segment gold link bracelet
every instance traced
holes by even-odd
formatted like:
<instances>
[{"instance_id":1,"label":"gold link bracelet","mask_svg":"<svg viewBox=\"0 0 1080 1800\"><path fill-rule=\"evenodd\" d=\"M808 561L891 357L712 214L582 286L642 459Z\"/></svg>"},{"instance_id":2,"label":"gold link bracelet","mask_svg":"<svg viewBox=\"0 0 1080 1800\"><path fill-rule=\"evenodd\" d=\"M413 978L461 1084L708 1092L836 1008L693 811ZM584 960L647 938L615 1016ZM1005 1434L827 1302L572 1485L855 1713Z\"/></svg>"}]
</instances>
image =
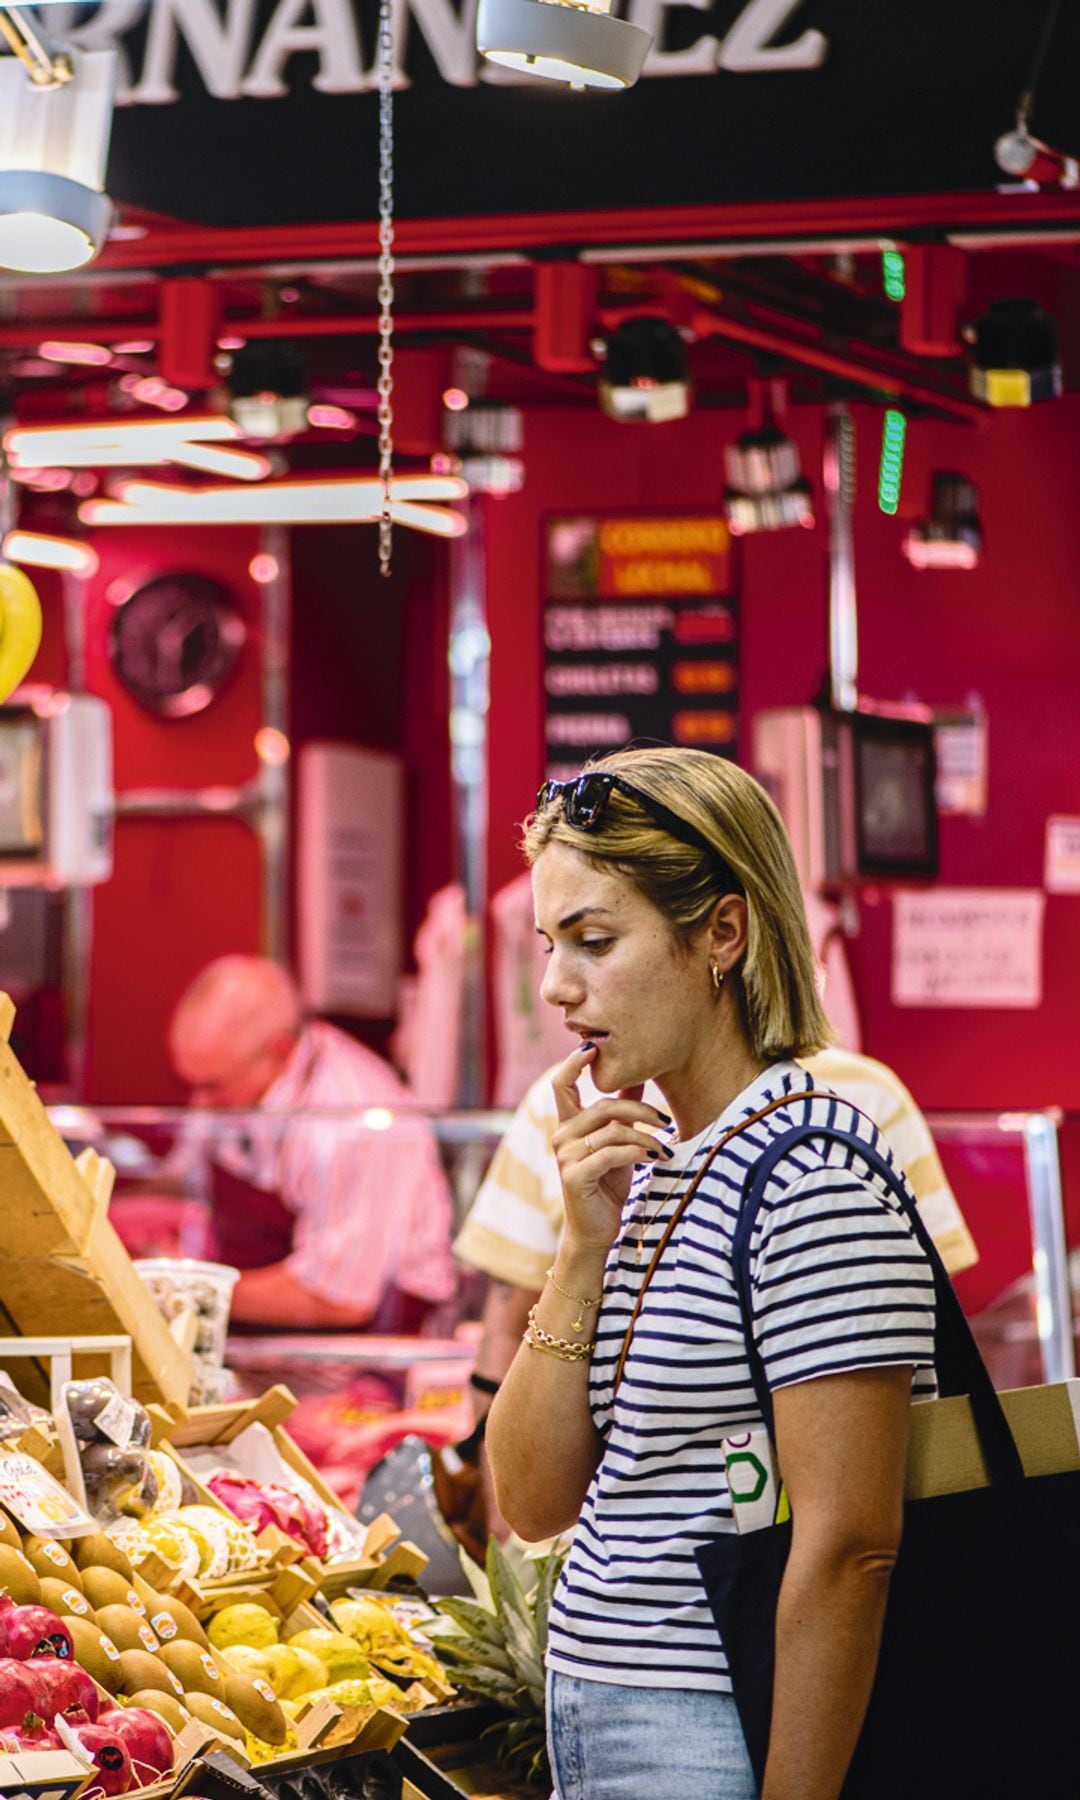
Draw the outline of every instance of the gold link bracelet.
<instances>
[{"instance_id":1,"label":"gold link bracelet","mask_svg":"<svg viewBox=\"0 0 1080 1800\"><path fill-rule=\"evenodd\" d=\"M529 1347L568 1362L585 1361L596 1349L596 1341L576 1342L555 1336L540 1326L536 1318L536 1305L529 1311L527 1327L522 1339Z\"/></svg>"},{"instance_id":2,"label":"gold link bracelet","mask_svg":"<svg viewBox=\"0 0 1080 1800\"><path fill-rule=\"evenodd\" d=\"M556 1278L553 1265L546 1272L546 1278L556 1291L574 1303L578 1309L578 1316L572 1321L571 1328L575 1333L580 1333L584 1327L583 1313L586 1308L594 1308L600 1306L602 1297L592 1298L577 1296L562 1286Z\"/></svg>"}]
</instances>

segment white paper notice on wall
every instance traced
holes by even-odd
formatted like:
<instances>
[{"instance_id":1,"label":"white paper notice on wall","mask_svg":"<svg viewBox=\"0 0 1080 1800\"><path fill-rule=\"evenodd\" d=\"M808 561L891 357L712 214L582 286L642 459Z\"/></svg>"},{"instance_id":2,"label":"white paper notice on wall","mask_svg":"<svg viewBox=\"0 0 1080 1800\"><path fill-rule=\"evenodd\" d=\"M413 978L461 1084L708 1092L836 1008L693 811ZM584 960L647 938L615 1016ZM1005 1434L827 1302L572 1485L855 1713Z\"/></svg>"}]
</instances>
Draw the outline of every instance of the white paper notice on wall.
<instances>
[{"instance_id":1,"label":"white paper notice on wall","mask_svg":"<svg viewBox=\"0 0 1080 1800\"><path fill-rule=\"evenodd\" d=\"M936 888L923 892L899 892L894 896L893 922L892 997L894 1005L915 1007L1034 1008L1040 1006L1042 994L1042 944L1045 897L1041 890L983 888Z\"/></svg>"},{"instance_id":2,"label":"white paper notice on wall","mask_svg":"<svg viewBox=\"0 0 1080 1800\"><path fill-rule=\"evenodd\" d=\"M1044 884L1047 892L1059 894L1080 894L1080 817L1055 815L1047 818L1045 853Z\"/></svg>"},{"instance_id":3,"label":"white paper notice on wall","mask_svg":"<svg viewBox=\"0 0 1080 1800\"><path fill-rule=\"evenodd\" d=\"M389 753L329 742L305 745L299 758L297 851L299 975L304 1002L310 1010L363 1018L390 1018L396 1013L398 981L402 964L404 769L400 758Z\"/></svg>"}]
</instances>

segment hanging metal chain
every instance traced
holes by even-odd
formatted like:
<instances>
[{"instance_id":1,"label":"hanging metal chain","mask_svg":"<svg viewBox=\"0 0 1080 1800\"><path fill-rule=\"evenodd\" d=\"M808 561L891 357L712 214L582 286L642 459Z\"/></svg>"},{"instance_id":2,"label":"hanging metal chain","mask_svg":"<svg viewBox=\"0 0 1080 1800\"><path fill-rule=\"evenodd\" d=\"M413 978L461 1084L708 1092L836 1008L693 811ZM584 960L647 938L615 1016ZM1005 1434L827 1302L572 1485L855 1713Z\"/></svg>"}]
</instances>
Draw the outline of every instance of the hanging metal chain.
<instances>
[{"instance_id":1,"label":"hanging metal chain","mask_svg":"<svg viewBox=\"0 0 1080 1800\"><path fill-rule=\"evenodd\" d=\"M392 0L380 0L378 53L379 91L379 317L378 378L379 474L382 491L378 553L381 576L390 576L393 529L391 508L393 472L393 306L394 299L393 134L393 97L394 51L392 21Z\"/></svg>"}]
</instances>

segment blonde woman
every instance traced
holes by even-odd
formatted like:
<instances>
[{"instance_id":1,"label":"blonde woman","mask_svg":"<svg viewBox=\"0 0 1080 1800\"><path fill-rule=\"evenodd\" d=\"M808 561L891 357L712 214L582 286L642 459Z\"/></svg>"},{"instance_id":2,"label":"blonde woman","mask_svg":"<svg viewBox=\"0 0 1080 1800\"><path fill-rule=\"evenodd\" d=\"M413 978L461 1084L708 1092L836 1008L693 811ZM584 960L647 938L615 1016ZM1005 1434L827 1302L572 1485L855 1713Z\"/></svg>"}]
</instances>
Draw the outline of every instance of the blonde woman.
<instances>
[{"instance_id":1,"label":"blonde woman","mask_svg":"<svg viewBox=\"0 0 1080 1800\"><path fill-rule=\"evenodd\" d=\"M548 1282L490 1414L487 1438L500 1510L525 1538L544 1538L580 1523L550 1617L549 1738L559 1800L636 1800L666 1792L685 1800L750 1800L758 1793L731 1694L730 1676L694 1560L698 1546L733 1527L720 1441L761 1424L731 1267L732 1235L748 1171L777 1137L807 1122L839 1124L889 1160L875 1128L841 1100L800 1100L813 1083L794 1060L827 1041L797 876L782 822L763 790L738 767L705 753L662 749L619 752L591 766L576 782L544 785L526 832L537 923L550 959L541 992L582 1040L554 1079L560 1122L555 1138L567 1222ZM777 1614L775 1688L762 1800L836 1800L872 1687L891 1569L899 1543L909 1404L933 1393L933 1278L894 1194L857 1152L824 1138L779 1157L750 1246L755 1338L772 1398L777 1448L795 1525ZM697 1177L699 1182L664 1247L630 1334L621 1381L615 1382L633 1311L658 1244ZM605 1098L582 1107L576 1083L586 1068ZM642 1104L641 1085L654 1080L667 1110Z\"/></svg>"}]
</instances>

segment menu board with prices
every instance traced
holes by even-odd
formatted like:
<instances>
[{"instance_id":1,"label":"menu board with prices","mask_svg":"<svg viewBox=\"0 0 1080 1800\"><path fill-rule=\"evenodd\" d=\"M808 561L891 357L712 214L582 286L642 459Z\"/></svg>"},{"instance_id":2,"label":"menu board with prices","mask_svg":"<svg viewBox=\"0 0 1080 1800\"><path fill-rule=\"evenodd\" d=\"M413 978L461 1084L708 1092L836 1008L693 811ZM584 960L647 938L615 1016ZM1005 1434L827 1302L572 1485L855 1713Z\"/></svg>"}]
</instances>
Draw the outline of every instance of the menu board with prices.
<instances>
[{"instance_id":1,"label":"menu board with prices","mask_svg":"<svg viewBox=\"0 0 1080 1800\"><path fill-rule=\"evenodd\" d=\"M546 772L550 779L569 779L588 758L630 745L671 745L701 749L734 758L738 740L737 606L732 591L731 547L727 526L719 515L562 516L547 522L544 674L546 703Z\"/></svg>"}]
</instances>

